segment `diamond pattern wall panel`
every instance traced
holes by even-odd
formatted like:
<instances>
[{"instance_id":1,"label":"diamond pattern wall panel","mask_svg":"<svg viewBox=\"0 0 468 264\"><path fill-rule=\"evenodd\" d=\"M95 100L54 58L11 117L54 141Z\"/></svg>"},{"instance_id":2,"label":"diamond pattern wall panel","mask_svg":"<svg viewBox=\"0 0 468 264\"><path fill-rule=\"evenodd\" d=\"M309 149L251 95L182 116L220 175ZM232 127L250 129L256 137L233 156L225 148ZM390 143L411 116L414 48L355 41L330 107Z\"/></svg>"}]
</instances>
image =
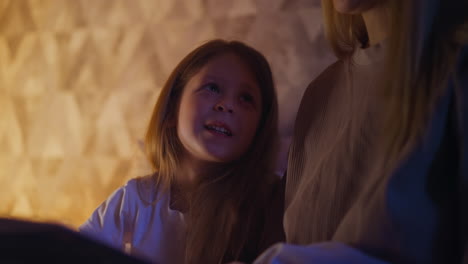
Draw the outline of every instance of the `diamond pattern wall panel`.
<instances>
[{"instance_id":1,"label":"diamond pattern wall panel","mask_svg":"<svg viewBox=\"0 0 468 264\"><path fill-rule=\"evenodd\" d=\"M132 177L149 173L149 168L141 149L142 140L151 111L160 89L170 72L182 57L204 41L214 38L238 39L253 46L265 54L272 65L280 103L280 130L282 137L282 151L278 159L278 170L284 170L287 151L296 112L305 87L323 68L334 60L324 39L319 0L241 0L237 1L219 0L0 0L0 202L0 216L25 218L40 221L53 221L76 227L116 188Z\"/></svg>"}]
</instances>

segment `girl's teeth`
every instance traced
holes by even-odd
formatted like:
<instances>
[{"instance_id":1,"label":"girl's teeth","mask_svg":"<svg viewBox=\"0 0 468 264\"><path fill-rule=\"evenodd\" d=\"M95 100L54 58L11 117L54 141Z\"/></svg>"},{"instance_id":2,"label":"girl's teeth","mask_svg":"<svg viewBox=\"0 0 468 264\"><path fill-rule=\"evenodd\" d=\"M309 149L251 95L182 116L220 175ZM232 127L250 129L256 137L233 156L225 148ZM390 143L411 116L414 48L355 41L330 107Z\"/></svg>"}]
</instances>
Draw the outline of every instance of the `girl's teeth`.
<instances>
[{"instance_id":1,"label":"girl's teeth","mask_svg":"<svg viewBox=\"0 0 468 264\"><path fill-rule=\"evenodd\" d=\"M211 126L210 127L210 128L218 132L228 135L230 134L227 129L221 127Z\"/></svg>"}]
</instances>

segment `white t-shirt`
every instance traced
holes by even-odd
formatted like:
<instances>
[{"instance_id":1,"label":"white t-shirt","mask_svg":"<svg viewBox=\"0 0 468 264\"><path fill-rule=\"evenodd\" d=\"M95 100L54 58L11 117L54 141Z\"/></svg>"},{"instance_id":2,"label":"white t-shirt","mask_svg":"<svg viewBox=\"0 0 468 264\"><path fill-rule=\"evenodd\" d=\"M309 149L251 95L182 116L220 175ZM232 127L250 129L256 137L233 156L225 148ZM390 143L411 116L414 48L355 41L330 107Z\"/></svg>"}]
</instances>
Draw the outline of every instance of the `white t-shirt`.
<instances>
[{"instance_id":1,"label":"white t-shirt","mask_svg":"<svg viewBox=\"0 0 468 264\"><path fill-rule=\"evenodd\" d=\"M170 196L169 192L162 194L157 192L152 176L145 176L128 181L126 185L118 189L96 209L89 219L79 228L80 232L108 245L154 263L183 263L185 248L185 236L186 228L183 214L170 208L169 204Z\"/></svg>"}]
</instances>

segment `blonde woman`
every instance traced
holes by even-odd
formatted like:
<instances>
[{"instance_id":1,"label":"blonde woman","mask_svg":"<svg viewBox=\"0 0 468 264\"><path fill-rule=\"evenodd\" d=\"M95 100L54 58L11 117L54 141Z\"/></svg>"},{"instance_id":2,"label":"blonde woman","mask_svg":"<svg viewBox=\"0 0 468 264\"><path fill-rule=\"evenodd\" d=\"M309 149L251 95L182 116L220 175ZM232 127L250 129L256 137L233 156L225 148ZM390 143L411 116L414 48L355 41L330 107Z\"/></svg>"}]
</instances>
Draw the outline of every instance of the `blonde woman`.
<instances>
[{"instance_id":1,"label":"blonde woman","mask_svg":"<svg viewBox=\"0 0 468 264\"><path fill-rule=\"evenodd\" d=\"M339 60L324 71L306 90L297 117L294 137L290 151L287 178L284 226L288 244L278 244L267 251L254 263L468 263L468 185L468 107L467 0L322 0L327 34L333 49Z\"/></svg>"}]
</instances>

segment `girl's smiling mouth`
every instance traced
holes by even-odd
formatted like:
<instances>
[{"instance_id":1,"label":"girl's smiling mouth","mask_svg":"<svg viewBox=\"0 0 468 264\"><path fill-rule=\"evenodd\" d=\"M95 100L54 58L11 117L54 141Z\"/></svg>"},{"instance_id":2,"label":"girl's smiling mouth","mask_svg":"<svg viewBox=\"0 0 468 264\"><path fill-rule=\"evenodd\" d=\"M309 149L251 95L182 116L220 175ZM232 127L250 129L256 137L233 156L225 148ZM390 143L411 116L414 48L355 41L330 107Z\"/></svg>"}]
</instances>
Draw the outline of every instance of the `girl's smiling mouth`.
<instances>
[{"instance_id":1,"label":"girl's smiling mouth","mask_svg":"<svg viewBox=\"0 0 468 264\"><path fill-rule=\"evenodd\" d=\"M210 131L216 133L226 136L231 137L233 136L232 132L229 126L222 122L217 121L213 122L209 122L203 126Z\"/></svg>"}]
</instances>

